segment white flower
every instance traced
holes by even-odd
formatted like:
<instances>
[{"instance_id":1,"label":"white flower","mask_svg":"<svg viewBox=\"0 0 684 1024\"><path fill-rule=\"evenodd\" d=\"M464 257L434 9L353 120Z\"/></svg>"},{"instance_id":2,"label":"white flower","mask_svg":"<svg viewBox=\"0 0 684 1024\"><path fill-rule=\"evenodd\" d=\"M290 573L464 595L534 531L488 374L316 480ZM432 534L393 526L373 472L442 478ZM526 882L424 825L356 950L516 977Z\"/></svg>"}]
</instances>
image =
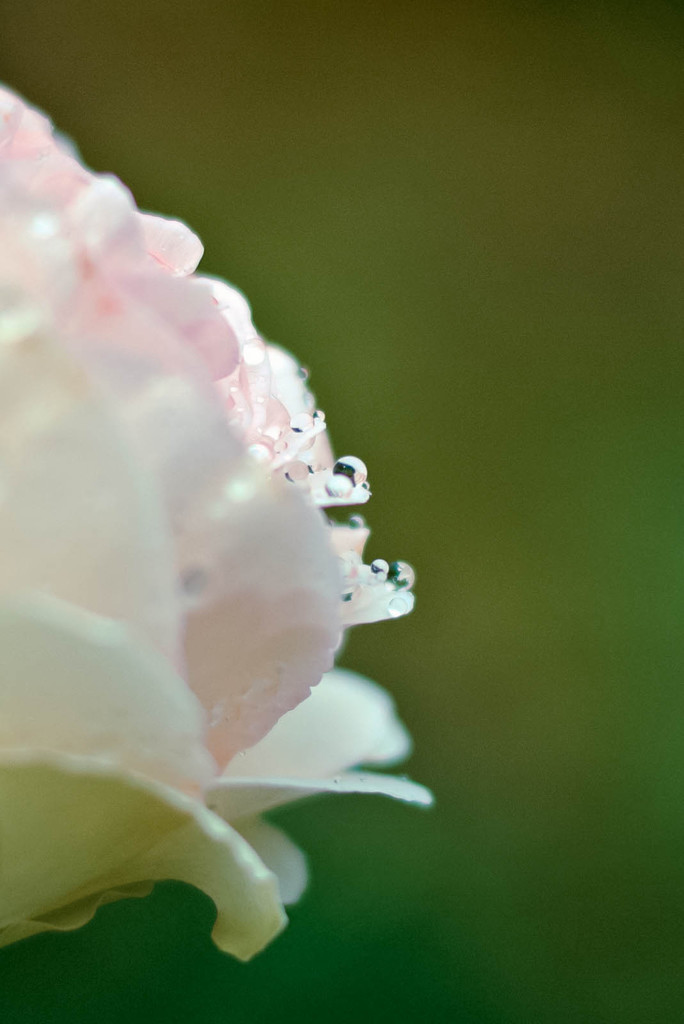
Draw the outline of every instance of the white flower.
<instances>
[{"instance_id":1,"label":"white flower","mask_svg":"<svg viewBox=\"0 0 684 1024\"><path fill-rule=\"evenodd\" d=\"M307 877L301 853L259 815L281 804L317 792L373 792L426 804L429 792L401 778L349 770L394 762L408 752L408 738L384 692L349 672L330 671L343 626L410 611L412 572L406 564L361 560L368 529L357 516L347 525L328 525L320 508L368 500L366 469L357 458L335 460L300 367L289 355L257 337L245 299L225 283L193 276L202 245L184 225L139 213L119 181L90 174L52 134L49 122L9 92L0 90L0 853L0 944L44 930L78 927L105 901L146 892L157 878L183 879L207 891L219 910L213 935L219 947L246 959L272 938L284 924L283 904L299 897Z\"/></svg>"}]
</instances>

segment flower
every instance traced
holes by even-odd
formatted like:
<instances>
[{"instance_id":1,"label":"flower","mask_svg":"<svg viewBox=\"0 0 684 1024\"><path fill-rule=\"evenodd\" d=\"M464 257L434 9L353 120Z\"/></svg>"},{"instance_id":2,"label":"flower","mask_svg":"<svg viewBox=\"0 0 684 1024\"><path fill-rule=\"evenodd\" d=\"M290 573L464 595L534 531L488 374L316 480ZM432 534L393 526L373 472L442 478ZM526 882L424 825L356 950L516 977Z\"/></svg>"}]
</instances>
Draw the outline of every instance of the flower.
<instances>
[{"instance_id":1,"label":"flower","mask_svg":"<svg viewBox=\"0 0 684 1024\"><path fill-rule=\"evenodd\" d=\"M184 224L140 213L120 181L88 172L44 117L8 90L0 90L0 537L0 847L0 945L49 929L73 929L89 919L101 903L147 892L157 878L183 879L207 891L218 907L213 939L225 950L245 959L263 947L284 925L283 905L299 897L307 876L302 853L261 814L283 803L319 792L379 792L421 805L431 802L428 790L399 777L349 769L396 762L408 753L409 740L386 693L354 674L330 669L345 626L410 611L413 575L405 563L362 562L368 530L359 516L342 525L327 522L321 509L365 502L369 496L366 467L353 456L335 460L301 368L289 354L259 338L243 295L224 282L194 275L203 246Z\"/></svg>"}]
</instances>

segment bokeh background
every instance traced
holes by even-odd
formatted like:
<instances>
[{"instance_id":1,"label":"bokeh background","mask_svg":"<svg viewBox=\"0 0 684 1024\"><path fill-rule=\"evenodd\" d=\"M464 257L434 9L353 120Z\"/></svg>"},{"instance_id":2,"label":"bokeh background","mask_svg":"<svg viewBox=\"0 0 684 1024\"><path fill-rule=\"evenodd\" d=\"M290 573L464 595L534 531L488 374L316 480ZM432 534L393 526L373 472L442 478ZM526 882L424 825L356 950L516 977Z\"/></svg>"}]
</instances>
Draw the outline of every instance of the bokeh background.
<instances>
[{"instance_id":1,"label":"bokeh background","mask_svg":"<svg viewBox=\"0 0 684 1024\"><path fill-rule=\"evenodd\" d=\"M227 277L247 292L263 334L293 349L308 366L340 452L358 453L371 469L371 555L407 558L417 566L419 603L412 618L354 631L343 661L392 688L416 739L410 773L434 788L439 805L429 814L354 796L296 807L277 816L311 856L313 884L281 940L246 967L221 956L209 941L213 905L199 893L175 883L160 884L151 899L109 906L79 934L38 938L0 952L0 1018L4 1024L102 1024L139 1019L154 1024L403 1022L649 1024L684 1020L684 293L682 289L684 16L675 4L313 0L117 0L3 0L0 16L0 77L50 112L93 167L121 175L144 207L185 218L206 242L205 270Z\"/></svg>"}]
</instances>

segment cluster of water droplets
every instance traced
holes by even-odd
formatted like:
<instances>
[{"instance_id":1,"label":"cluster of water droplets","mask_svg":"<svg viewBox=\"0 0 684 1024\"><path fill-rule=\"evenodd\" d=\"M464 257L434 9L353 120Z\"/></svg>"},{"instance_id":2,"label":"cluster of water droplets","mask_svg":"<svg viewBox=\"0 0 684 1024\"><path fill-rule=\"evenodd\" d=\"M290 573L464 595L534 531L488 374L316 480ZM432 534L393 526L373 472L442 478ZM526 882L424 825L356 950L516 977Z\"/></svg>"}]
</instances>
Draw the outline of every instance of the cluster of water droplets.
<instances>
[{"instance_id":1,"label":"cluster of water droplets","mask_svg":"<svg viewBox=\"0 0 684 1024\"><path fill-rule=\"evenodd\" d=\"M408 563L401 561L388 562L379 558L365 564L363 557L363 551L370 532L362 515L352 515L347 524L331 524L333 540L339 555L343 573L342 616L345 625L349 625L400 617L411 612L414 602L412 588L415 581L415 573Z\"/></svg>"},{"instance_id":2,"label":"cluster of water droplets","mask_svg":"<svg viewBox=\"0 0 684 1024\"><path fill-rule=\"evenodd\" d=\"M327 434L325 414L316 407L314 397L307 385L308 371L298 365L288 353L254 336L243 343L240 365L233 375L219 383L226 397L232 421L246 440L250 455L273 476L281 476L300 491L317 507L327 510L365 504L371 495L366 465L358 457L350 455L335 459ZM390 563L380 558L364 564L363 550L370 532L361 516L352 515L347 524L330 523L334 547L340 559L343 579L342 618L345 625L398 617L411 612L414 602L412 591L415 575L410 565L400 561Z\"/></svg>"}]
</instances>

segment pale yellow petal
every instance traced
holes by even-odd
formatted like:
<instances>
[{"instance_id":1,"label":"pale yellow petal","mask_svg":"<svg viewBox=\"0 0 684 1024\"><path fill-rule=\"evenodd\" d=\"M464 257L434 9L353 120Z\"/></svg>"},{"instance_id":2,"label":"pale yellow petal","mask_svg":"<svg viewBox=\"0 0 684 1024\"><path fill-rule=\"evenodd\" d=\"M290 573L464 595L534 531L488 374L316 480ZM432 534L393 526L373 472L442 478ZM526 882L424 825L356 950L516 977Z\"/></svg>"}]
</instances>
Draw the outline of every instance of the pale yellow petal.
<instances>
[{"instance_id":1,"label":"pale yellow petal","mask_svg":"<svg viewBox=\"0 0 684 1024\"><path fill-rule=\"evenodd\" d=\"M100 902L123 890L127 896L138 883L164 879L183 880L205 891L215 902L218 914L212 935L219 948L245 960L255 954L279 932L285 921L274 875L263 864L246 840L197 801L159 783L114 772L89 759L64 756L38 759L31 752L0 758L0 945L55 924L66 928L79 926Z\"/></svg>"},{"instance_id":2,"label":"pale yellow petal","mask_svg":"<svg viewBox=\"0 0 684 1024\"><path fill-rule=\"evenodd\" d=\"M20 922L14 925L8 925L0 931L0 945L7 945L46 931L68 931L77 929L90 921L99 907L123 899L144 897L150 894L154 886L153 881L144 881L101 892L77 901L54 911L50 911L33 920Z\"/></svg>"},{"instance_id":3,"label":"pale yellow petal","mask_svg":"<svg viewBox=\"0 0 684 1024\"><path fill-rule=\"evenodd\" d=\"M290 905L298 901L306 887L308 879L308 870L306 857L302 850L280 829L261 818L256 817L235 822L234 826L249 843L266 865L278 878L280 896L284 905Z\"/></svg>"}]
</instances>

